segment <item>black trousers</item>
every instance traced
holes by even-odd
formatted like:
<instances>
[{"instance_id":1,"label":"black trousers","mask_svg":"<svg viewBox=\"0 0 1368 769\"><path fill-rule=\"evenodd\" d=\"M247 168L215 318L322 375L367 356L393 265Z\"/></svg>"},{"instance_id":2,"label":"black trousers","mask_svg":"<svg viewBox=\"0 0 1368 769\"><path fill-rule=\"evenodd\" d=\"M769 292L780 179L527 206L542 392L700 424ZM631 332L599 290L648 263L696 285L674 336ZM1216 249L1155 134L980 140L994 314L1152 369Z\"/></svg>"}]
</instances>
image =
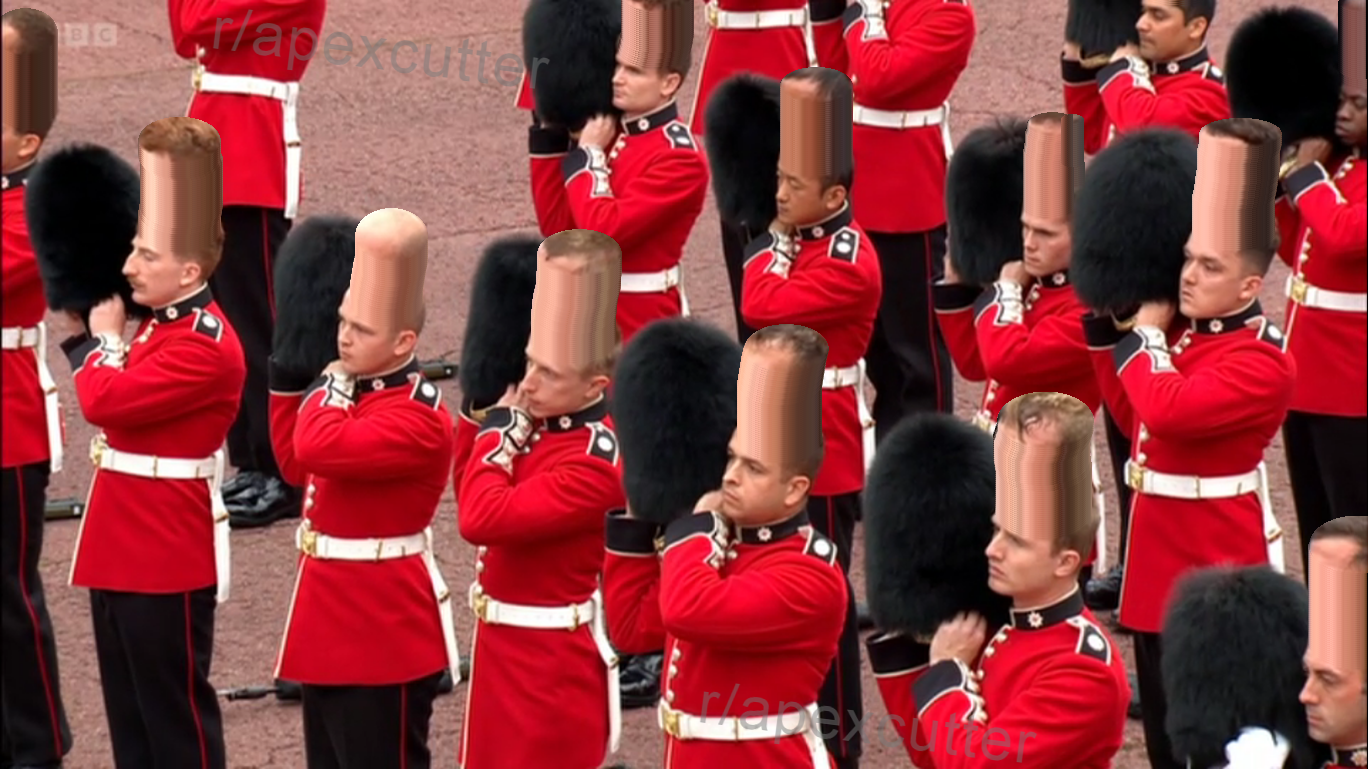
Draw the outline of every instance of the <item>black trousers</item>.
<instances>
[{"instance_id":1,"label":"black trousers","mask_svg":"<svg viewBox=\"0 0 1368 769\"><path fill-rule=\"evenodd\" d=\"M0 665L0 765L44 765L57 763L72 749L72 738L60 691L58 662L53 631L39 568L44 532L46 496L50 473L49 463L45 462L2 469L3 496L0 508L4 531L0 532L0 557L3 569L3 584L0 588L0 637L4 638Z\"/></svg>"},{"instance_id":2,"label":"black trousers","mask_svg":"<svg viewBox=\"0 0 1368 769\"><path fill-rule=\"evenodd\" d=\"M741 313L744 254L745 247L755 236L747 229L721 221L721 236L724 260L731 289L738 339L743 346L755 329L746 324Z\"/></svg>"},{"instance_id":3,"label":"black trousers","mask_svg":"<svg viewBox=\"0 0 1368 769\"><path fill-rule=\"evenodd\" d=\"M1127 545L1132 496L1132 490L1126 483L1125 465L1130 456L1132 445L1131 439L1116 422L1110 411L1104 407L1103 411L1108 450L1110 457L1119 504L1120 526L1118 550L1113 563L1120 564L1124 562Z\"/></svg>"},{"instance_id":4,"label":"black trousers","mask_svg":"<svg viewBox=\"0 0 1368 769\"><path fill-rule=\"evenodd\" d=\"M1174 752L1165 728L1166 710L1166 698L1161 675L1162 653L1161 635L1154 633L1135 633L1133 637L1136 667L1135 671L1142 707L1142 721L1147 753L1153 769L1186 769L1185 765L1174 758Z\"/></svg>"},{"instance_id":5,"label":"black trousers","mask_svg":"<svg viewBox=\"0 0 1368 769\"><path fill-rule=\"evenodd\" d=\"M246 206L224 206L222 215L225 237L222 258L210 281L211 290L240 340L244 353L247 372L240 408L227 440L230 461L240 471L255 471L278 477L279 473L270 439L267 364L271 352L275 313L273 282L276 255L292 224L281 210Z\"/></svg>"},{"instance_id":6,"label":"black trousers","mask_svg":"<svg viewBox=\"0 0 1368 769\"><path fill-rule=\"evenodd\" d=\"M431 756L428 744L430 720L442 675L441 671L406 684L387 686L342 686L302 685L302 703L307 769L430 769Z\"/></svg>"},{"instance_id":7,"label":"black trousers","mask_svg":"<svg viewBox=\"0 0 1368 769\"><path fill-rule=\"evenodd\" d=\"M222 716L216 693L210 681L216 602L215 587L185 593L151 594L91 590L91 604L97 658L116 769L226 769Z\"/></svg>"},{"instance_id":8,"label":"black trousers","mask_svg":"<svg viewBox=\"0 0 1368 769\"><path fill-rule=\"evenodd\" d=\"M860 513L860 493L833 496L811 496L807 508L812 526L837 545L839 562L847 578L848 610L836 657L823 683L819 696L819 729L827 748L838 764L862 756L863 708L859 630L855 595L848 577L850 567L855 525Z\"/></svg>"},{"instance_id":9,"label":"black trousers","mask_svg":"<svg viewBox=\"0 0 1368 769\"><path fill-rule=\"evenodd\" d=\"M1307 563L1310 538L1319 526L1338 517L1363 514L1368 508L1368 475L1364 469L1368 464L1368 418L1354 418L1289 411L1284 424L1283 435L1288 469L1297 516L1303 564Z\"/></svg>"},{"instance_id":10,"label":"black trousers","mask_svg":"<svg viewBox=\"0 0 1368 769\"><path fill-rule=\"evenodd\" d=\"M946 227L942 226L930 231L919 233L868 233L878 254L882 275L882 294L878 317L866 355L868 376L876 391L876 399L872 409L878 442L908 414L920 412L954 412L953 369L946 345L935 317L931 298L932 284L943 276L943 261L946 250Z\"/></svg>"}]
</instances>

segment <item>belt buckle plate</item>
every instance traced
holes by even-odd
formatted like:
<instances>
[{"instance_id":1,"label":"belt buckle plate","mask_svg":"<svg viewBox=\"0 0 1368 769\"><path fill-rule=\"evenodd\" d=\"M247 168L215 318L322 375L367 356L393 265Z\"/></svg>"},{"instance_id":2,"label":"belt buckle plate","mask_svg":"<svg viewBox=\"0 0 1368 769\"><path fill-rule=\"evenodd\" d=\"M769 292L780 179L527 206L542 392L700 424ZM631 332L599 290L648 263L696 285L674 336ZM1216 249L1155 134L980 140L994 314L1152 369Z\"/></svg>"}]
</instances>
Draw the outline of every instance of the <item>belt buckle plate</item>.
<instances>
[{"instance_id":1,"label":"belt buckle plate","mask_svg":"<svg viewBox=\"0 0 1368 769\"><path fill-rule=\"evenodd\" d=\"M718 26L719 20L719 11L717 3L716 1L706 4L706 11L707 23L711 26L715 28Z\"/></svg>"},{"instance_id":2,"label":"belt buckle plate","mask_svg":"<svg viewBox=\"0 0 1368 769\"><path fill-rule=\"evenodd\" d=\"M1289 295L1293 302L1299 305L1304 304L1308 291L1308 285L1300 274L1293 277L1291 289Z\"/></svg>"},{"instance_id":3,"label":"belt buckle plate","mask_svg":"<svg viewBox=\"0 0 1368 769\"><path fill-rule=\"evenodd\" d=\"M318 533L306 525L308 524L303 524L301 534L299 548L306 555L310 557L317 557L317 553Z\"/></svg>"},{"instance_id":4,"label":"belt buckle plate","mask_svg":"<svg viewBox=\"0 0 1368 769\"><path fill-rule=\"evenodd\" d=\"M484 593L479 593L474 596L471 603L472 609L476 617L482 622L487 622L489 598Z\"/></svg>"},{"instance_id":5,"label":"belt buckle plate","mask_svg":"<svg viewBox=\"0 0 1368 769\"><path fill-rule=\"evenodd\" d=\"M1133 490L1138 491L1142 490L1145 471L1144 467L1133 463L1129 463L1126 470L1126 484Z\"/></svg>"},{"instance_id":6,"label":"belt buckle plate","mask_svg":"<svg viewBox=\"0 0 1368 769\"><path fill-rule=\"evenodd\" d=\"M98 469L101 465L104 452L108 447L105 437L102 432L92 438L90 445L90 457L94 466Z\"/></svg>"},{"instance_id":7,"label":"belt buckle plate","mask_svg":"<svg viewBox=\"0 0 1368 769\"><path fill-rule=\"evenodd\" d=\"M663 730L670 736L676 739L681 739L680 722L680 713L670 708L666 705L662 703L661 710Z\"/></svg>"}]
</instances>

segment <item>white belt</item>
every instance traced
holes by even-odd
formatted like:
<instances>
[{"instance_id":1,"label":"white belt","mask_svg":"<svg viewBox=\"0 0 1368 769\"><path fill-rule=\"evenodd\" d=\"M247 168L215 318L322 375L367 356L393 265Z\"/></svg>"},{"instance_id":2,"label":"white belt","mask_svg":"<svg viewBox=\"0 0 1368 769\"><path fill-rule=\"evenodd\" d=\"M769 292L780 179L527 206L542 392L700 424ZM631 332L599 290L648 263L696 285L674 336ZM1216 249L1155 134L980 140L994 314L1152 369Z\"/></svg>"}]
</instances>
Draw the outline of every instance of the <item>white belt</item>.
<instances>
[{"instance_id":1,"label":"white belt","mask_svg":"<svg viewBox=\"0 0 1368 769\"><path fill-rule=\"evenodd\" d=\"M141 477L157 479L192 480L203 479L208 482L214 526L214 548L217 589L217 602L222 603L229 599L231 585L230 562L230 536L229 515L221 495L221 487L225 466L224 453L222 447L208 458L200 459L168 458L128 453L110 448L103 433L99 433L91 440L91 458L96 469Z\"/></svg>"},{"instance_id":2,"label":"white belt","mask_svg":"<svg viewBox=\"0 0 1368 769\"><path fill-rule=\"evenodd\" d=\"M949 124L950 104L946 102L936 109L912 111L889 111L873 109L856 104L853 108L853 123L862 125L899 130L940 125L943 143L947 160L953 155L954 146Z\"/></svg>"},{"instance_id":3,"label":"white belt","mask_svg":"<svg viewBox=\"0 0 1368 769\"><path fill-rule=\"evenodd\" d=\"M659 727L668 735L678 740L726 741L731 742L781 738L788 736L804 736L807 740L814 767L825 769L830 766L824 742L816 732L818 705L814 703L801 710L757 718L752 716L734 717L695 716L675 710L661 699L657 709Z\"/></svg>"},{"instance_id":4,"label":"white belt","mask_svg":"<svg viewBox=\"0 0 1368 769\"><path fill-rule=\"evenodd\" d=\"M799 27L803 29L808 58L810 67L818 65L815 43L813 38L809 8L805 5L802 9L757 11L729 11L720 9L717 0L713 0L705 6L707 23L716 29L735 30L754 30Z\"/></svg>"},{"instance_id":5,"label":"white belt","mask_svg":"<svg viewBox=\"0 0 1368 769\"><path fill-rule=\"evenodd\" d=\"M876 448L875 421L868 406L865 393L866 375L866 363L862 357L856 365L842 368L828 368L824 370L823 389L832 390L854 386L856 391L858 417L861 423L862 443L864 471L867 473L871 465Z\"/></svg>"},{"instance_id":6,"label":"white belt","mask_svg":"<svg viewBox=\"0 0 1368 769\"><path fill-rule=\"evenodd\" d=\"M1126 464L1127 485L1138 492L1155 496L1185 499L1219 499L1236 497L1251 493L1259 494L1262 511L1262 520L1268 551L1269 563L1280 573L1286 572L1281 540L1283 532L1274 515L1268 488L1266 465L1262 462L1253 470L1240 475L1217 477L1180 476L1156 473L1129 460Z\"/></svg>"},{"instance_id":7,"label":"white belt","mask_svg":"<svg viewBox=\"0 0 1368 769\"><path fill-rule=\"evenodd\" d=\"M1368 312L1368 293L1355 293L1334 291L1318 288L1309 284L1300 275L1289 276L1286 286L1286 291L1290 299L1297 304L1308 307L1345 312L1364 313Z\"/></svg>"},{"instance_id":8,"label":"white belt","mask_svg":"<svg viewBox=\"0 0 1368 769\"><path fill-rule=\"evenodd\" d=\"M432 555L432 533L430 527L417 534L396 537L345 539L322 534L312 529L310 521L306 518L296 530L296 547L306 556L322 560L368 561L372 562L421 555L431 580L434 594L438 604L440 623L449 666L455 683L462 682L450 592Z\"/></svg>"},{"instance_id":9,"label":"white belt","mask_svg":"<svg viewBox=\"0 0 1368 769\"><path fill-rule=\"evenodd\" d=\"M681 316L690 317L690 310L686 292L682 283L682 275L681 268L677 265L666 270L648 273L622 273L620 291L624 293L661 293L673 288L678 288L681 302Z\"/></svg>"},{"instance_id":10,"label":"white belt","mask_svg":"<svg viewBox=\"0 0 1368 769\"><path fill-rule=\"evenodd\" d=\"M64 451L60 407L57 387L46 362L46 326L41 321L37 326L24 328L8 327L1 332L4 351L34 348L40 386L44 394L45 416L50 457L50 471L56 473L62 469Z\"/></svg>"},{"instance_id":11,"label":"white belt","mask_svg":"<svg viewBox=\"0 0 1368 769\"><path fill-rule=\"evenodd\" d=\"M494 600L484 593L481 585L477 582L471 584L468 597L470 607L479 620L487 624L513 626L527 629L576 631L581 627L588 626L607 669L608 696L610 725L610 752L616 753L619 746L621 727L621 708L618 669L619 660L608 638L603 618L603 601L601 591L596 590L588 601L575 605L550 607L517 605Z\"/></svg>"},{"instance_id":12,"label":"white belt","mask_svg":"<svg viewBox=\"0 0 1368 769\"><path fill-rule=\"evenodd\" d=\"M296 217L299 202L302 144L297 122L297 107L299 91L299 82L281 82L253 76L216 74L205 71L202 65L197 65L191 81L196 92L257 96L283 101L283 138L286 148L286 182L287 186L285 216L288 220Z\"/></svg>"}]
</instances>

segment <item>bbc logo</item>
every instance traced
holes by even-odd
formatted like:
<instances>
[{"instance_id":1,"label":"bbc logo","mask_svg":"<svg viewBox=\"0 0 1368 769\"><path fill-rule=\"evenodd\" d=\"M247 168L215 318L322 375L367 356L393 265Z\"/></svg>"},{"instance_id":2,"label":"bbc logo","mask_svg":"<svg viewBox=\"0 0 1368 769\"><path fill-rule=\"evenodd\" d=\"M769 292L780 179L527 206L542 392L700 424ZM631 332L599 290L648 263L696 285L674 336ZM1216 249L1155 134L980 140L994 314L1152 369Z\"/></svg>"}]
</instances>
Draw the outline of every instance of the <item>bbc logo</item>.
<instances>
[{"instance_id":1,"label":"bbc logo","mask_svg":"<svg viewBox=\"0 0 1368 769\"><path fill-rule=\"evenodd\" d=\"M67 23L64 40L68 46L77 47L93 46L98 47L110 47L117 44L117 25L113 23Z\"/></svg>"}]
</instances>

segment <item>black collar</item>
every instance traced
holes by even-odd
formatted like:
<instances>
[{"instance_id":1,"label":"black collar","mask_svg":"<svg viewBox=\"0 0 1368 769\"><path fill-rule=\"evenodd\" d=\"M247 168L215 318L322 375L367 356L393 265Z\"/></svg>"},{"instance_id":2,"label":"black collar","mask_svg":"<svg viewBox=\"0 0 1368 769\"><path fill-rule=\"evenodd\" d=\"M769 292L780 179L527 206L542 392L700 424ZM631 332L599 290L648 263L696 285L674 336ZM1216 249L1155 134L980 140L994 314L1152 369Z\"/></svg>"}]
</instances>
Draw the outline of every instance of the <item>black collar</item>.
<instances>
[{"instance_id":1,"label":"black collar","mask_svg":"<svg viewBox=\"0 0 1368 769\"><path fill-rule=\"evenodd\" d=\"M809 226L799 228L799 238L805 240L818 240L830 236L844 227L848 226L853 221L853 214L848 201L841 210L827 219Z\"/></svg>"},{"instance_id":2,"label":"black collar","mask_svg":"<svg viewBox=\"0 0 1368 769\"><path fill-rule=\"evenodd\" d=\"M780 523L755 527L737 527L737 533L741 542L745 544L773 544L797 533L804 526L809 525L809 518L806 510L802 510L798 513Z\"/></svg>"},{"instance_id":3,"label":"black collar","mask_svg":"<svg viewBox=\"0 0 1368 769\"><path fill-rule=\"evenodd\" d=\"M1043 289L1060 288L1070 287L1070 277L1067 269L1039 278L1036 283Z\"/></svg>"},{"instance_id":4,"label":"black collar","mask_svg":"<svg viewBox=\"0 0 1368 769\"><path fill-rule=\"evenodd\" d=\"M4 174L2 179L0 179L0 190L7 190L24 186L33 169L36 167L36 163L30 163L29 165L11 172Z\"/></svg>"},{"instance_id":5,"label":"black collar","mask_svg":"<svg viewBox=\"0 0 1368 769\"><path fill-rule=\"evenodd\" d=\"M662 127L678 118L678 108L676 103L672 101L654 112L642 116L630 121L623 119L622 124L625 132L629 135L639 135Z\"/></svg>"},{"instance_id":6,"label":"black collar","mask_svg":"<svg viewBox=\"0 0 1368 769\"><path fill-rule=\"evenodd\" d=\"M1245 309L1227 317L1190 321L1190 327L1193 332L1203 334L1218 334L1234 332L1245 328L1248 322L1263 315L1260 303L1256 300Z\"/></svg>"},{"instance_id":7,"label":"black collar","mask_svg":"<svg viewBox=\"0 0 1368 769\"><path fill-rule=\"evenodd\" d=\"M1356 747L1342 748L1332 748L1332 758L1329 767L1341 767L1356 768L1368 766L1368 746L1362 745Z\"/></svg>"},{"instance_id":8,"label":"black collar","mask_svg":"<svg viewBox=\"0 0 1368 769\"><path fill-rule=\"evenodd\" d=\"M158 323L165 324L193 316L195 310L201 310L209 305L214 299L207 283L193 294L173 304L154 310L153 314Z\"/></svg>"},{"instance_id":9,"label":"black collar","mask_svg":"<svg viewBox=\"0 0 1368 769\"><path fill-rule=\"evenodd\" d=\"M1191 71L1209 62L1209 52L1204 45L1201 49L1183 58L1164 63L1150 62L1150 68L1155 76L1169 76Z\"/></svg>"},{"instance_id":10,"label":"black collar","mask_svg":"<svg viewBox=\"0 0 1368 769\"><path fill-rule=\"evenodd\" d=\"M396 371L383 375L357 378L355 391L359 397L365 394L408 385L412 384L410 375L421 372L421 367L415 357L411 357L405 365Z\"/></svg>"},{"instance_id":11,"label":"black collar","mask_svg":"<svg viewBox=\"0 0 1368 769\"><path fill-rule=\"evenodd\" d=\"M549 432L566 432L580 428L590 423L602 421L609 413L607 398L600 398L597 402L575 413L545 419L545 429Z\"/></svg>"},{"instance_id":12,"label":"black collar","mask_svg":"<svg viewBox=\"0 0 1368 769\"><path fill-rule=\"evenodd\" d=\"M1080 590L1075 589L1067 596L1054 604L1034 609L1011 610L1011 621L1013 628L1021 630L1039 630L1051 627L1081 614L1084 608L1083 597Z\"/></svg>"}]
</instances>

